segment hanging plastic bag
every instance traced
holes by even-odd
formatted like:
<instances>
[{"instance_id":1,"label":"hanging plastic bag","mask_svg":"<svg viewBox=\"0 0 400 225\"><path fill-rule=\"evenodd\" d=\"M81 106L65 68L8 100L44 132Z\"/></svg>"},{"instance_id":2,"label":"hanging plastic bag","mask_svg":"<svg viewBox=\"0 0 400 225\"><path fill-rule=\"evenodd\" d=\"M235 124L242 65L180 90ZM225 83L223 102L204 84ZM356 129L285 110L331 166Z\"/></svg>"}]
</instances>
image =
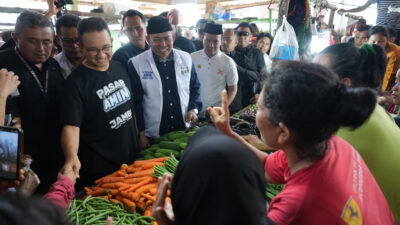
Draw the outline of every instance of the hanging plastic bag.
<instances>
[{"instance_id":1,"label":"hanging plastic bag","mask_svg":"<svg viewBox=\"0 0 400 225\"><path fill-rule=\"evenodd\" d=\"M296 34L293 28L288 22L285 15L283 18L282 24L277 31L272 44L270 54L270 58L272 59L287 60L297 60L299 59L298 50L298 44Z\"/></svg>"}]
</instances>

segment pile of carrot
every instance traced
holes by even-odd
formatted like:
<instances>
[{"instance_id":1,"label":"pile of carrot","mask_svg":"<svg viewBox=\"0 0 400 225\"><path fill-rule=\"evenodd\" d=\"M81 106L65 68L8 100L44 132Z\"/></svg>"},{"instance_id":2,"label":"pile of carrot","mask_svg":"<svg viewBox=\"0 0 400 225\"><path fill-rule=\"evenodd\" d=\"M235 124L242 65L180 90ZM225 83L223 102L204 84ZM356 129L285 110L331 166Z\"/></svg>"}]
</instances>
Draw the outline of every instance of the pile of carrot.
<instances>
[{"instance_id":1,"label":"pile of carrot","mask_svg":"<svg viewBox=\"0 0 400 225\"><path fill-rule=\"evenodd\" d=\"M165 166L164 161L169 157L164 157L162 158L157 158L153 159L136 161L131 165L122 164L118 171L95 181L96 186L92 188L85 187L86 194L85 198L88 196L104 198L114 203L123 204L126 210L132 212L143 212L145 216L152 216L151 211L152 205L156 198L157 188L157 179L151 176L154 172L154 166ZM169 197L167 197L167 201L171 201ZM171 194L168 191L168 196Z\"/></svg>"}]
</instances>

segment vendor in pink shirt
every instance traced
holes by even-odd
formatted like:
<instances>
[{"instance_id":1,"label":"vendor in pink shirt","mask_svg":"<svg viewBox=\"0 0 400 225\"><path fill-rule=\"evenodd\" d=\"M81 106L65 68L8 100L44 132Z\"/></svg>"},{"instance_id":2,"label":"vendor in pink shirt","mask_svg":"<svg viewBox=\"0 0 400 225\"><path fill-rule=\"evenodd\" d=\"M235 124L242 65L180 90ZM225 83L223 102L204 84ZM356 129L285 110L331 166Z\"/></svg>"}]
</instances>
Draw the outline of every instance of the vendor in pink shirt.
<instances>
[{"instance_id":1,"label":"vendor in pink shirt","mask_svg":"<svg viewBox=\"0 0 400 225\"><path fill-rule=\"evenodd\" d=\"M278 225L291 224L308 225L351 224L378 225L390 225L395 223L385 197L361 157L352 146L334 134L340 126L358 127L369 117L375 106L376 99L373 93L365 88L348 88L338 80L337 75L319 65L292 61L279 63L273 70L272 75L268 77L258 101L258 109L256 121L262 137L267 145L275 148L283 149L269 155L256 149L245 141L242 137L232 131L229 125L229 112L226 102L226 93L223 92L223 106L208 109L214 123L219 130L247 145L258 157L264 166L267 182L285 184L284 190L272 200L267 213L268 217Z\"/></svg>"}]
</instances>

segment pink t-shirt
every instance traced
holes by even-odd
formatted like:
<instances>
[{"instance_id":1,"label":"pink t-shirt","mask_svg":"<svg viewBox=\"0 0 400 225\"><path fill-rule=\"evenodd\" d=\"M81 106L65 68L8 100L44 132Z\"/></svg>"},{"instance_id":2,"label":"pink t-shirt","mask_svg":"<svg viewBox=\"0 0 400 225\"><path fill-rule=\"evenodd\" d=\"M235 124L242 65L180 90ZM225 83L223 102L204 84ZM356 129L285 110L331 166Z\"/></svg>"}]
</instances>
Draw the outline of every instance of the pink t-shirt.
<instances>
[{"instance_id":1,"label":"pink t-shirt","mask_svg":"<svg viewBox=\"0 0 400 225\"><path fill-rule=\"evenodd\" d=\"M349 144L337 136L333 136L329 142L327 151L323 159L306 168L299 170L292 177L284 152L280 150L268 156L265 165L265 170L271 179L279 183L284 183L285 187L282 192L273 199L268 210L268 217L278 225L288 224L315 225L327 224L350 225L391 225L396 223L392 215L386 200L383 194L363 160L356 150Z\"/></svg>"}]
</instances>

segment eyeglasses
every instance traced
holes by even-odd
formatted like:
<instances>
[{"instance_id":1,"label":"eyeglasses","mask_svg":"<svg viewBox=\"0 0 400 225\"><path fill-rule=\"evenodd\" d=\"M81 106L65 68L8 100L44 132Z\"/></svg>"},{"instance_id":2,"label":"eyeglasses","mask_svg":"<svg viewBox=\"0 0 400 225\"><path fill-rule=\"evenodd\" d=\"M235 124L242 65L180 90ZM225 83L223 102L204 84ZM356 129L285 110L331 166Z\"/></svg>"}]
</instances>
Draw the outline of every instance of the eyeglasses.
<instances>
[{"instance_id":1,"label":"eyeglasses","mask_svg":"<svg viewBox=\"0 0 400 225\"><path fill-rule=\"evenodd\" d=\"M75 43L79 43L79 40L77 39L72 39L66 38L64 39L65 38L61 39L62 44L66 46L71 46L75 44Z\"/></svg>"},{"instance_id":2,"label":"eyeglasses","mask_svg":"<svg viewBox=\"0 0 400 225\"><path fill-rule=\"evenodd\" d=\"M248 32L238 32L237 35L240 36L248 36L251 34Z\"/></svg>"},{"instance_id":3,"label":"eyeglasses","mask_svg":"<svg viewBox=\"0 0 400 225\"><path fill-rule=\"evenodd\" d=\"M112 45L107 45L105 46L101 49L100 49L93 47L87 48L86 50L90 55L94 56L100 53L101 52L106 53L110 53L112 49Z\"/></svg>"},{"instance_id":4,"label":"eyeglasses","mask_svg":"<svg viewBox=\"0 0 400 225\"><path fill-rule=\"evenodd\" d=\"M365 37L355 36L355 39L368 40L368 37Z\"/></svg>"}]
</instances>

